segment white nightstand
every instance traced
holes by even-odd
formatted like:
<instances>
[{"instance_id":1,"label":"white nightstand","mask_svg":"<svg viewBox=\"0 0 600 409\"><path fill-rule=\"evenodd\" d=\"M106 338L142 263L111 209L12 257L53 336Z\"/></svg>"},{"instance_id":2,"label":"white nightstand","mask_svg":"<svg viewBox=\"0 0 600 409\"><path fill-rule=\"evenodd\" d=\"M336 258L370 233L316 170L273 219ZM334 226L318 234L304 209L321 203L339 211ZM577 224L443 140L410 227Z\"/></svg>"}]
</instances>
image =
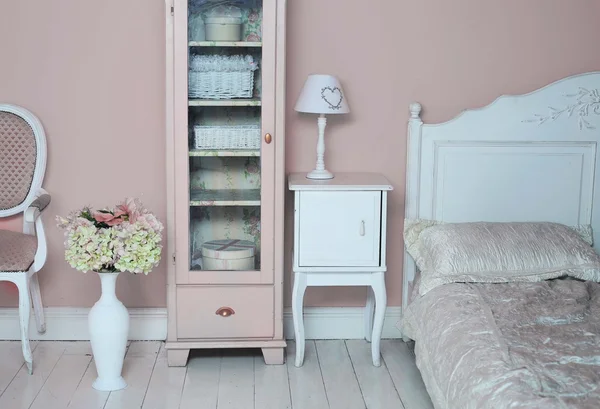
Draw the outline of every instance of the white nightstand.
<instances>
[{"instance_id":1,"label":"white nightstand","mask_svg":"<svg viewBox=\"0 0 600 409\"><path fill-rule=\"evenodd\" d=\"M380 342L387 300L385 285L386 253L387 192L393 188L384 176L374 173L337 173L333 180L308 180L305 173L289 174L289 189L295 192L295 222L293 267L294 273L294 284L292 298L292 305L296 344L295 366L303 365L305 344L303 317L303 298L307 286L368 286L372 288L368 295L365 311L365 338L372 343L372 358L374 366L380 366Z\"/></svg>"}]
</instances>

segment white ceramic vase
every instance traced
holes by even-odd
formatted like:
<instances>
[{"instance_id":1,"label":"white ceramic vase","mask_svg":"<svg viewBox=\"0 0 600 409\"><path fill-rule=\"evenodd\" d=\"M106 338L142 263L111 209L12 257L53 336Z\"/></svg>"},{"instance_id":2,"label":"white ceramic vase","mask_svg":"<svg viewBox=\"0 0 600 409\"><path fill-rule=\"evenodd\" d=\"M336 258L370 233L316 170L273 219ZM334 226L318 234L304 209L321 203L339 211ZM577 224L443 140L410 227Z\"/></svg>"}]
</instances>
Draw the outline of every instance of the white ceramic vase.
<instances>
[{"instance_id":1,"label":"white ceramic vase","mask_svg":"<svg viewBox=\"0 0 600 409\"><path fill-rule=\"evenodd\" d=\"M127 309L117 297L115 291L118 272L99 272L102 292L100 298L91 309L88 316L88 322L91 345L98 376L92 386L95 390L106 391L113 391L125 388L127 384L121 374L127 344L129 328L129 315Z\"/></svg>"}]
</instances>

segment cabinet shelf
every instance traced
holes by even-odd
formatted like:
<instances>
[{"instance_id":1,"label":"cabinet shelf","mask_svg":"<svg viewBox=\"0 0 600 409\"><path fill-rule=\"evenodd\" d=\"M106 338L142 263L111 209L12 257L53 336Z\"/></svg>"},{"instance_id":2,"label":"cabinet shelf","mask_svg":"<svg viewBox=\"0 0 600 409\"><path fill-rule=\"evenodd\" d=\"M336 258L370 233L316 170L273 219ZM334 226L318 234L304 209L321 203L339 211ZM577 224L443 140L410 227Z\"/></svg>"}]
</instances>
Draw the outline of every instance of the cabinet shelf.
<instances>
[{"instance_id":1,"label":"cabinet shelf","mask_svg":"<svg viewBox=\"0 0 600 409\"><path fill-rule=\"evenodd\" d=\"M191 47L250 47L255 48L262 47L262 42L233 41L191 41L187 44Z\"/></svg>"},{"instance_id":2,"label":"cabinet shelf","mask_svg":"<svg viewBox=\"0 0 600 409\"><path fill-rule=\"evenodd\" d=\"M250 99L234 99L230 100L196 99L188 99L188 106L261 106L261 100L258 98L254 98Z\"/></svg>"},{"instance_id":3,"label":"cabinet shelf","mask_svg":"<svg viewBox=\"0 0 600 409\"><path fill-rule=\"evenodd\" d=\"M189 151L189 157L260 157L260 150L209 150L193 149Z\"/></svg>"},{"instance_id":4,"label":"cabinet shelf","mask_svg":"<svg viewBox=\"0 0 600 409\"><path fill-rule=\"evenodd\" d=\"M260 206L260 189L236 189L228 190L222 189L212 190L206 189L208 190L191 190L190 195L190 206Z\"/></svg>"}]
</instances>

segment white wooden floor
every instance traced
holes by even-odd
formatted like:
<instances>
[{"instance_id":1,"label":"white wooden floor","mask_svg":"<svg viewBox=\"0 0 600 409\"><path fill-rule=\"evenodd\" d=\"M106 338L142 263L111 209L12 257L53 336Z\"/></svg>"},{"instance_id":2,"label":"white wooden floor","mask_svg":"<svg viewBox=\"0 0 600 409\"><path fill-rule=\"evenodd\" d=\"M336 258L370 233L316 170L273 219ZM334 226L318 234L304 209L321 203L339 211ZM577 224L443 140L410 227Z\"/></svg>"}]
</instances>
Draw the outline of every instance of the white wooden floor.
<instances>
[{"instance_id":1,"label":"white wooden floor","mask_svg":"<svg viewBox=\"0 0 600 409\"><path fill-rule=\"evenodd\" d=\"M383 365L378 368L372 366L370 359L370 344L360 340L336 341L307 341L305 362L302 368L293 367L294 343L289 341L287 365L265 366L259 351L194 351L186 368L168 368L163 342L134 342L129 345L124 364L124 376L129 385L126 389L112 393L95 391L91 388L96 372L88 342L33 342L34 374L30 376L24 366L19 342L0 342L0 409L58 409L62 408L85 409L282 409L290 408L297 409L431 409L432 406L414 362L413 352L400 340L382 340Z\"/></svg>"}]
</instances>

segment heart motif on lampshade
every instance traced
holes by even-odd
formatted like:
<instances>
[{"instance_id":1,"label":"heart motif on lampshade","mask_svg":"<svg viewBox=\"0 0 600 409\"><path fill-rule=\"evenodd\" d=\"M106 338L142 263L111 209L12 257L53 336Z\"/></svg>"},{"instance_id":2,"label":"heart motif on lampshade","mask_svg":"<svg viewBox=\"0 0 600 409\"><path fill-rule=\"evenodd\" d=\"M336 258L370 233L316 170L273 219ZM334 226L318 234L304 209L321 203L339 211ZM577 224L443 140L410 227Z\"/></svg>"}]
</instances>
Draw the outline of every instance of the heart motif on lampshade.
<instances>
[{"instance_id":1,"label":"heart motif on lampshade","mask_svg":"<svg viewBox=\"0 0 600 409\"><path fill-rule=\"evenodd\" d=\"M301 91L295 106L295 110L299 112L323 114L342 114L350 112L347 98L340 82L334 75L312 74L308 77Z\"/></svg>"},{"instance_id":2,"label":"heart motif on lampshade","mask_svg":"<svg viewBox=\"0 0 600 409\"><path fill-rule=\"evenodd\" d=\"M336 110L340 109L343 99L343 95L341 91L338 87L324 87L321 91L321 96L325 102L329 105L331 109L335 109Z\"/></svg>"}]
</instances>

